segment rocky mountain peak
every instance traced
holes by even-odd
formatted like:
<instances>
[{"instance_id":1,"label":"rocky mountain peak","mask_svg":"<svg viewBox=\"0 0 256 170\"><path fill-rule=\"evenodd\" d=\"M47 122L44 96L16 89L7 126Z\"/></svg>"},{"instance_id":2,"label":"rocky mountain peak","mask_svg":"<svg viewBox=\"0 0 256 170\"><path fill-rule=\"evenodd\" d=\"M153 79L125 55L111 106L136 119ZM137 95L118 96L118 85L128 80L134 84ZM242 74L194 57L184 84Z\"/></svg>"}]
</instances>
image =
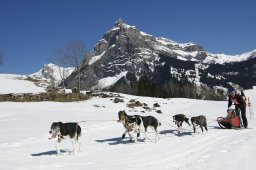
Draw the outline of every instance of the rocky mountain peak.
<instances>
[{"instance_id":1,"label":"rocky mountain peak","mask_svg":"<svg viewBox=\"0 0 256 170\"><path fill-rule=\"evenodd\" d=\"M123 24L124 24L123 20L120 18L115 22L115 26L118 27Z\"/></svg>"},{"instance_id":2,"label":"rocky mountain peak","mask_svg":"<svg viewBox=\"0 0 256 170\"><path fill-rule=\"evenodd\" d=\"M135 26L131 26L125 23L124 23L122 19L118 19L115 23L113 28L109 31L104 34L103 39L104 39L108 42L110 46L117 43L118 46L118 40L123 38L129 39L130 37L137 38L141 36L140 32Z\"/></svg>"},{"instance_id":3,"label":"rocky mountain peak","mask_svg":"<svg viewBox=\"0 0 256 170\"><path fill-rule=\"evenodd\" d=\"M246 61L250 59L255 59L255 52L247 53L237 56L232 56L213 54L208 53L202 46L194 43L178 43L172 40L166 38L154 36L141 31L137 28L124 23L122 19L117 20L112 28L104 34L102 39L98 41L93 51L88 54L86 61L81 70L82 82L82 88L87 89L106 89L125 93L145 95L149 95L146 91L153 89L154 93L159 93L156 95L178 96L180 97L188 94L194 97L202 98L201 93L209 91L217 94L224 89L230 87L228 82L232 82L243 87L250 87L254 82L249 71L253 72L254 67L252 63L256 60ZM76 83L76 74L72 74L67 81L70 87ZM144 93L139 90L141 84L148 88ZM244 76L248 76L248 80L246 84L240 80ZM242 68L246 67L245 71L237 71L237 65ZM239 62L244 60L244 62L234 64L233 62ZM194 94L189 93L191 88ZM157 94L149 94L153 96Z\"/></svg>"}]
</instances>

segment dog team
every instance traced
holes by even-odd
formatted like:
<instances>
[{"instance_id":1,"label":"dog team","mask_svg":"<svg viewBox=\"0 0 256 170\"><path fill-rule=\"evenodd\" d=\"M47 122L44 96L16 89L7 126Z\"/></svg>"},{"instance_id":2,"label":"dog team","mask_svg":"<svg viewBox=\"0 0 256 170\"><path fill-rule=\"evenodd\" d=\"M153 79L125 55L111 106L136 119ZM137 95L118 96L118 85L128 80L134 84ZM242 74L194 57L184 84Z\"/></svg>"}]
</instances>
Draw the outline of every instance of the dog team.
<instances>
[{"instance_id":1,"label":"dog team","mask_svg":"<svg viewBox=\"0 0 256 170\"><path fill-rule=\"evenodd\" d=\"M144 132L144 142L147 142L147 135L148 127L151 127L154 132L155 136L155 141L156 143L159 139L158 128L161 124L155 117L151 116L129 115L123 110L118 112L118 121L116 122L121 122L125 128L125 132L123 133L122 138L125 138L126 134L128 134L130 138L131 142L133 139L135 143L137 142L137 138L140 136L140 132ZM49 132L52 136L48 139L52 139L57 138L56 148L57 154L58 155L60 155L60 149L59 145L63 139L70 139L72 142L72 153L75 154L76 147L78 147L78 151L80 151L80 143L78 139L81 135L81 128L78 123L71 123L53 122L50 128L50 132ZM191 122L193 126L193 130L195 134L196 132L196 128L197 124L201 129L204 133L203 126L207 132L208 131L207 126L207 120L205 116L201 115L196 117L191 117ZM180 133L181 131L182 123L185 122L190 126L189 119L183 114L178 114L173 116L173 121L178 128L178 132Z\"/></svg>"}]
</instances>

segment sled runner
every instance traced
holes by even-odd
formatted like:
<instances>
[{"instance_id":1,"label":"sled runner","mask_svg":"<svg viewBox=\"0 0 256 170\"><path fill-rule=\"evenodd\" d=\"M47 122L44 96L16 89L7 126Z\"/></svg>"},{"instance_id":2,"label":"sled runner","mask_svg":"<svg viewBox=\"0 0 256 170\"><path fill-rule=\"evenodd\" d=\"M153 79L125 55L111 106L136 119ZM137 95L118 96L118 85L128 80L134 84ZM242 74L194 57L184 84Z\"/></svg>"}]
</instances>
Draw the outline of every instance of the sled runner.
<instances>
[{"instance_id":1,"label":"sled runner","mask_svg":"<svg viewBox=\"0 0 256 170\"><path fill-rule=\"evenodd\" d=\"M241 126L242 121L241 123L241 121L239 112L236 112L235 109L228 109L227 112L227 117L218 117L217 120L218 123L221 128L231 129L232 128L240 128Z\"/></svg>"}]
</instances>

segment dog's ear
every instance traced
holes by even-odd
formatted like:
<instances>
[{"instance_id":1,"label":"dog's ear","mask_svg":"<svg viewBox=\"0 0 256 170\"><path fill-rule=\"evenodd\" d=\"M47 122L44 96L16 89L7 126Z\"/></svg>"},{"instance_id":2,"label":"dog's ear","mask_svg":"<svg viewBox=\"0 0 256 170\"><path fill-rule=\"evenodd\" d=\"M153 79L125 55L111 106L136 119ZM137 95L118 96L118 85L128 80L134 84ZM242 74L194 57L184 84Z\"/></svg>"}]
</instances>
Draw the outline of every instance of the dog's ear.
<instances>
[{"instance_id":1,"label":"dog's ear","mask_svg":"<svg viewBox=\"0 0 256 170\"><path fill-rule=\"evenodd\" d=\"M131 123L135 123L137 119L135 118L137 117L133 116L130 121Z\"/></svg>"},{"instance_id":2,"label":"dog's ear","mask_svg":"<svg viewBox=\"0 0 256 170\"><path fill-rule=\"evenodd\" d=\"M57 125L61 126L62 124L62 122L56 122Z\"/></svg>"},{"instance_id":3,"label":"dog's ear","mask_svg":"<svg viewBox=\"0 0 256 170\"><path fill-rule=\"evenodd\" d=\"M51 128L54 126L55 122L54 121L51 125Z\"/></svg>"},{"instance_id":4,"label":"dog's ear","mask_svg":"<svg viewBox=\"0 0 256 170\"><path fill-rule=\"evenodd\" d=\"M127 112L126 114L125 110L123 110L123 114L126 116L127 116Z\"/></svg>"},{"instance_id":5,"label":"dog's ear","mask_svg":"<svg viewBox=\"0 0 256 170\"><path fill-rule=\"evenodd\" d=\"M120 120L122 115L121 116L122 112L121 110L120 112L119 110L118 115L119 120Z\"/></svg>"},{"instance_id":6,"label":"dog's ear","mask_svg":"<svg viewBox=\"0 0 256 170\"><path fill-rule=\"evenodd\" d=\"M53 121L52 126L54 126L59 122L54 122Z\"/></svg>"}]
</instances>

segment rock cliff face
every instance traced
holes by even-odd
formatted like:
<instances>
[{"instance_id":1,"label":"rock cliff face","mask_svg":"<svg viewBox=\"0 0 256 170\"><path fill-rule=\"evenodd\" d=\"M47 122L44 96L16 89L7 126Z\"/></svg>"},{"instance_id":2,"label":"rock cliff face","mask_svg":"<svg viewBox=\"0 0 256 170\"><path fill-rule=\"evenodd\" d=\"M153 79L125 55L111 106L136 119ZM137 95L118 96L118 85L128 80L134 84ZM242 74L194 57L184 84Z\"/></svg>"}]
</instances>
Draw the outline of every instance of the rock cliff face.
<instances>
[{"instance_id":1,"label":"rock cliff face","mask_svg":"<svg viewBox=\"0 0 256 170\"><path fill-rule=\"evenodd\" d=\"M220 54L211 54L204 50L202 46L192 43L185 43L181 44L165 38L152 36L141 31L134 26L127 25L122 20L118 20L110 31L106 32L103 37L96 45L93 51L88 54L81 70L81 85L82 89L98 90L107 90L139 95L166 97L182 97L223 99L222 94L226 92L229 88L235 87L250 88L255 83L256 73L256 50L241 55L231 56ZM67 85L70 87L76 86L77 72L73 72L67 79Z\"/></svg>"}]
</instances>

